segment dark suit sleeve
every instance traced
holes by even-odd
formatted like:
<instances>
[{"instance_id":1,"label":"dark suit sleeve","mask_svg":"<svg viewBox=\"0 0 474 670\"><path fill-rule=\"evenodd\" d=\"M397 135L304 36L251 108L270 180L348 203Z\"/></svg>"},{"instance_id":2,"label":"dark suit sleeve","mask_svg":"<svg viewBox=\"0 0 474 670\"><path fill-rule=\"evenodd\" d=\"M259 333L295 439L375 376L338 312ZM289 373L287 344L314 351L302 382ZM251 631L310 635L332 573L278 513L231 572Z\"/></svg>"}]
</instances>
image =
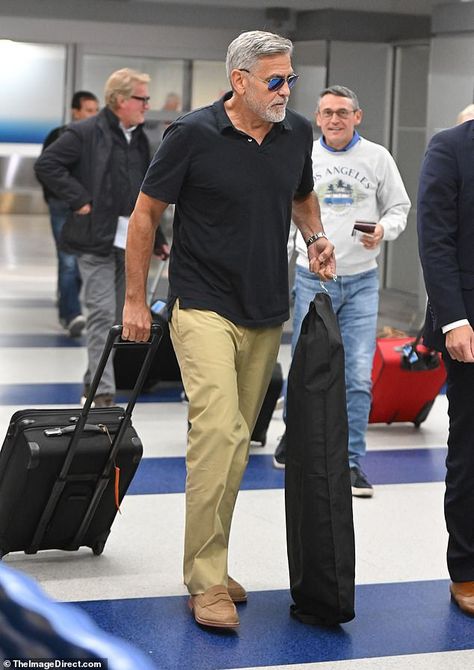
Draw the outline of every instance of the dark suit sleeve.
<instances>
[{"instance_id":1,"label":"dark suit sleeve","mask_svg":"<svg viewBox=\"0 0 474 670\"><path fill-rule=\"evenodd\" d=\"M46 148L37 160L34 167L38 180L55 194L60 199L68 203L71 209L75 210L92 201L92 197L77 179L73 176L71 169L81 160L83 149L82 137L76 128L68 127L60 137Z\"/></svg>"},{"instance_id":2,"label":"dark suit sleeve","mask_svg":"<svg viewBox=\"0 0 474 670\"><path fill-rule=\"evenodd\" d=\"M417 214L419 249L429 304L429 310L434 331L438 331L443 326L467 317L462 291L457 242L459 229L458 212L458 204L461 180L458 157L458 149L463 137L461 131L457 128L444 131L434 136L430 143L422 165L419 185Z\"/></svg>"}]
</instances>

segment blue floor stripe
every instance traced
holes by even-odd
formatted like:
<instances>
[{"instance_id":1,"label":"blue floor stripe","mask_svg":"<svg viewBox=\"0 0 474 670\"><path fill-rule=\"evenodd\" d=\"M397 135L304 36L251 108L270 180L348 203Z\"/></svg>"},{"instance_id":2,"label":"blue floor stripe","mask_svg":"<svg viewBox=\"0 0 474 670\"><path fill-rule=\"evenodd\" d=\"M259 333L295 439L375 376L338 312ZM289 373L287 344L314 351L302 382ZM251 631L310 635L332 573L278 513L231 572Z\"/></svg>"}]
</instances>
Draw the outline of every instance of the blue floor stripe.
<instances>
[{"instance_id":1,"label":"blue floor stripe","mask_svg":"<svg viewBox=\"0 0 474 670\"><path fill-rule=\"evenodd\" d=\"M76 404L81 396L82 384L72 383L34 383L24 384L17 383L13 384L0 384L0 405L24 405L33 406L39 404ZM165 402L180 401L182 389L181 385L171 388L164 385L158 385L157 390L153 392L143 394L140 399L141 402ZM116 398L119 403L127 401L127 391L119 391ZM444 386L440 393L445 393Z\"/></svg>"},{"instance_id":2,"label":"blue floor stripe","mask_svg":"<svg viewBox=\"0 0 474 670\"><path fill-rule=\"evenodd\" d=\"M290 594L285 589L250 593L248 605L238 606L241 623L237 633L200 628L194 621L188 609L186 597L169 597L80 602L80 606L89 613L102 628L131 642L147 653L161 670L215 670L230 668L311 663L396 655L431 653L474 648L474 627L472 619L462 614L449 598L448 581L441 580L392 584L361 585L356 588L356 620L341 626L326 628L306 625L292 619L289 614Z\"/></svg>"},{"instance_id":3,"label":"blue floor stripe","mask_svg":"<svg viewBox=\"0 0 474 670\"><path fill-rule=\"evenodd\" d=\"M390 484L434 482L444 481L446 448L369 451L365 458L364 469L373 485ZM134 479L128 491L130 495L184 493L185 477L185 462L183 457L168 457L166 458L144 458L141 462ZM272 455L251 455L241 485L241 490L279 489L284 487L284 471L275 469L272 464Z\"/></svg>"},{"instance_id":4,"label":"blue floor stripe","mask_svg":"<svg viewBox=\"0 0 474 670\"><path fill-rule=\"evenodd\" d=\"M36 348L55 347L59 348L70 347L86 347L86 340L85 336L78 338L71 338L66 332L55 334L0 334L0 347L9 348L13 347L18 348ZM291 332L284 332L282 335L282 344L291 344ZM0 307L3 305L0 299Z\"/></svg>"},{"instance_id":5,"label":"blue floor stripe","mask_svg":"<svg viewBox=\"0 0 474 670\"><path fill-rule=\"evenodd\" d=\"M447 448L392 450L368 451L364 460L363 467L371 482L375 484L389 484L435 482L444 481L446 472L445 463Z\"/></svg>"},{"instance_id":6,"label":"blue floor stripe","mask_svg":"<svg viewBox=\"0 0 474 670\"><path fill-rule=\"evenodd\" d=\"M54 298L24 297L15 296L15 298L8 298L4 297L0 298L0 308L15 309L27 309L36 308L40 309L45 308L56 307Z\"/></svg>"},{"instance_id":7,"label":"blue floor stripe","mask_svg":"<svg viewBox=\"0 0 474 670\"><path fill-rule=\"evenodd\" d=\"M0 384L0 405L25 405L31 407L38 405L79 404L83 388L83 384L71 383L31 384ZM162 386L151 392L141 394L138 401L144 403L163 402L177 402L181 401L182 385L171 386ZM126 403L130 394L126 391L118 391L116 397L117 403Z\"/></svg>"},{"instance_id":8,"label":"blue floor stripe","mask_svg":"<svg viewBox=\"0 0 474 670\"><path fill-rule=\"evenodd\" d=\"M131 495L154 494L184 493L186 472L185 467L185 460L181 457L170 457L166 458L146 458L142 460L128 491ZM250 457L249 462L242 481L241 490L275 489L284 488L284 471L273 468L271 456L259 455Z\"/></svg>"},{"instance_id":9,"label":"blue floor stripe","mask_svg":"<svg viewBox=\"0 0 474 670\"><path fill-rule=\"evenodd\" d=\"M8 335L4 334L0 335L0 347L5 348L71 348L86 347L86 341L85 336L74 338L65 333L59 333L57 334L20 334Z\"/></svg>"}]
</instances>

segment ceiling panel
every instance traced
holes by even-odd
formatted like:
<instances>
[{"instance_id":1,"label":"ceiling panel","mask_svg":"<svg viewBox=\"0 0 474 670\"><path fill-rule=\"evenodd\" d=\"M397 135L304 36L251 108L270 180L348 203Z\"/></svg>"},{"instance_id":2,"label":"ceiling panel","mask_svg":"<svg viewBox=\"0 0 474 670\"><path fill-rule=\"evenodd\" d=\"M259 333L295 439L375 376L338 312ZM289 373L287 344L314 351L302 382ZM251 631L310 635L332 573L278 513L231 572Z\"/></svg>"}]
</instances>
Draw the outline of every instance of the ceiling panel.
<instances>
[{"instance_id":1,"label":"ceiling panel","mask_svg":"<svg viewBox=\"0 0 474 670\"><path fill-rule=\"evenodd\" d=\"M180 0L167 0L164 4L163 0L123 0L128 2L141 1L177 6L181 5L196 6L212 6L253 9L272 8L286 8L297 11L329 9L352 10L430 15L433 7L440 4L440 0L256 0L239 0L239 3L234 0L188 0L184 2Z\"/></svg>"}]
</instances>

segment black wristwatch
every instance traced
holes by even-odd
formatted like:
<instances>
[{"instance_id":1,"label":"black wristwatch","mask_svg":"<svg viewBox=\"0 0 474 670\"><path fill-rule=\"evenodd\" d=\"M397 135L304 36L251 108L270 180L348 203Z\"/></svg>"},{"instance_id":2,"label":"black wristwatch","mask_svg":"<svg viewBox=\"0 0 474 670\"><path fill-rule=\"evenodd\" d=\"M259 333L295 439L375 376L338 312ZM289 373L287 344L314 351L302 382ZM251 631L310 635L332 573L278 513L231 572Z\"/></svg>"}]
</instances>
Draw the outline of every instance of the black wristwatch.
<instances>
[{"instance_id":1,"label":"black wristwatch","mask_svg":"<svg viewBox=\"0 0 474 670\"><path fill-rule=\"evenodd\" d=\"M328 239L327 235L323 232L319 232L312 235L306 241L306 246L308 247L319 239L322 238Z\"/></svg>"}]
</instances>

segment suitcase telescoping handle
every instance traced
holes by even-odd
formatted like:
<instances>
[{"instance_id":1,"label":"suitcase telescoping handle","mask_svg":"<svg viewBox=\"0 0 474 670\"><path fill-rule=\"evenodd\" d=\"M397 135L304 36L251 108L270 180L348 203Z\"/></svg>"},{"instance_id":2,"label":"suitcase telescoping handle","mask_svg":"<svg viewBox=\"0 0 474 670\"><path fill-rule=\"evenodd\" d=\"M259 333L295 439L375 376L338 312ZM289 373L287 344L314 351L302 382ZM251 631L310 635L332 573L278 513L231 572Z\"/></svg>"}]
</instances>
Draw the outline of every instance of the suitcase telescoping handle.
<instances>
[{"instance_id":1,"label":"suitcase telescoping handle","mask_svg":"<svg viewBox=\"0 0 474 670\"><path fill-rule=\"evenodd\" d=\"M155 354L163 333L161 326L159 324L153 323L151 327L151 334L148 342L137 342L121 340L117 339L121 336L123 327L119 324L112 327L109 332L107 340L96 371L90 385L90 389L81 413L81 417L87 417L95 396L107 362L113 349L118 347L143 346L149 346L149 350L144 360L136 382L131 394L126 410L126 414L131 415L148 373ZM78 427L81 423L80 420L77 423Z\"/></svg>"},{"instance_id":2,"label":"suitcase telescoping handle","mask_svg":"<svg viewBox=\"0 0 474 670\"><path fill-rule=\"evenodd\" d=\"M131 420L131 415L163 334L163 330L159 324L153 322L149 341L140 343L118 340L122 333L122 325L116 325L111 328L97 369L91 384L91 389L77 422L60 472L56 480L30 545L25 553L37 553L46 530L66 483L70 468L81 437L84 431L93 399L109 357L114 348L124 346L149 346L148 350L119 427L112 442L108 457L85 515L71 545L72 549L79 547L97 508L108 482L118 449Z\"/></svg>"}]
</instances>

